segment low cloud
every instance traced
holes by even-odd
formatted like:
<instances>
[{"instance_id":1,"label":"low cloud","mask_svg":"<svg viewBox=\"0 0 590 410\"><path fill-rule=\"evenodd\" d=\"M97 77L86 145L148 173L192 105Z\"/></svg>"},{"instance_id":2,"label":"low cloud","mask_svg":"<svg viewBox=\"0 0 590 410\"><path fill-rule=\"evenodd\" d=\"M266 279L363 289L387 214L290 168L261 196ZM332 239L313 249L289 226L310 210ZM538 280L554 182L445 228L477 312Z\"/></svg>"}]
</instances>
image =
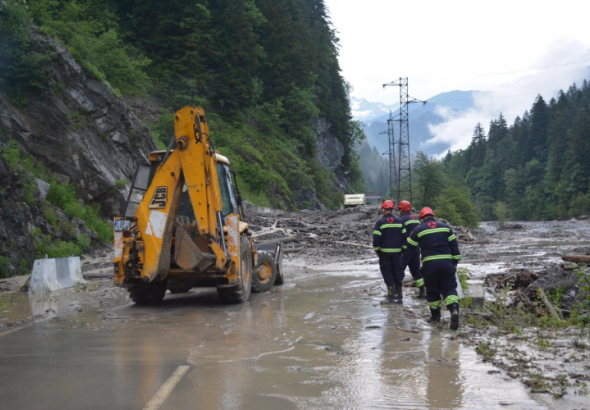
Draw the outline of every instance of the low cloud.
<instances>
[{"instance_id":1,"label":"low cloud","mask_svg":"<svg viewBox=\"0 0 590 410\"><path fill-rule=\"evenodd\" d=\"M559 90L567 90L571 84L575 83L579 84L590 76L590 51L579 43L575 42L562 41L551 48L549 53L533 65L537 67L552 67L539 69L528 75L524 76L519 72L520 78L516 78L506 82L503 86L496 87L488 92L480 92L474 93L474 105L473 109L457 112L447 107L437 107L434 113L445 120L440 124L428 124L429 131L433 137L424 144L430 144L443 143L448 145L451 150L465 149L470 143L475 125L479 122L488 131L490 120L498 118L501 112L510 126L517 116L522 116L525 111L530 109L537 95L540 94L547 101L556 96ZM581 63L556 66L560 64L583 61L587 63Z\"/></svg>"}]
</instances>

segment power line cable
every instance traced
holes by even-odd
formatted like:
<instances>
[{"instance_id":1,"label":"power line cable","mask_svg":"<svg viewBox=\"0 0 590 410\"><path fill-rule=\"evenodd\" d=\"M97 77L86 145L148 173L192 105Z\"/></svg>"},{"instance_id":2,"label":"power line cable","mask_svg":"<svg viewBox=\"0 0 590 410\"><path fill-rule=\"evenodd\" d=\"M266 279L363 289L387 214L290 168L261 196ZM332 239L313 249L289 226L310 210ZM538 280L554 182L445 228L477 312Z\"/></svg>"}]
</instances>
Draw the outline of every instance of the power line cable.
<instances>
[{"instance_id":1,"label":"power line cable","mask_svg":"<svg viewBox=\"0 0 590 410\"><path fill-rule=\"evenodd\" d=\"M452 81L458 79L474 78L499 75L508 74L538 70L550 68L560 67L577 64L584 64L590 62L588 59L583 61L571 62L559 64L533 68L510 71L500 72L494 73L482 74L470 76L466 76L459 78L443 79L420 81L413 82L414 84L418 84L436 82Z\"/></svg>"}]
</instances>

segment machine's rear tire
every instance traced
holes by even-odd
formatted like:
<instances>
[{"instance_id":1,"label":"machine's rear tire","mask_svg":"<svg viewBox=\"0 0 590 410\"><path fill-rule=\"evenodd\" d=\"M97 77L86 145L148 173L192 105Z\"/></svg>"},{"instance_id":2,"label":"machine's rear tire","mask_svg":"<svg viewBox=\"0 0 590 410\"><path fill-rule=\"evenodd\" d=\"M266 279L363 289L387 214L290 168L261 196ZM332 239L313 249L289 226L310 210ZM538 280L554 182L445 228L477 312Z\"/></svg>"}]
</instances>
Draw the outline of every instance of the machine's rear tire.
<instances>
[{"instance_id":1,"label":"machine's rear tire","mask_svg":"<svg viewBox=\"0 0 590 410\"><path fill-rule=\"evenodd\" d=\"M217 287L218 294L221 300L225 303L237 304L246 302L249 298L252 288L252 255L250 249L250 244L247 235L241 235L240 246L240 265L238 274L239 276L239 284L232 286Z\"/></svg>"},{"instance_id":2,"label":"machine's rear tire","mask_svg":"<svg viewBox=\"0 0 590 410\"><path fill-rule=\"evenodd\" d=\"M262 251L258 251L257 262L258 262L256 267L253 271L252 280L252 292L259 293L268 291L274 284L276 279L277 271L276 261L270 253Z\"/></svg>"},{"instance_id":3,"label":"machine's rear tire","mask_svg":"<svg viewBox=\"0 0 590 410\"><path fill-rule=\"evenodd\" d=\"M177 278L173 278L169 279L167 287L170 292L174 294L180 293L184 293L188 292L192 288L194 284L194 280L191 278L184 278L181 277Z\"/></svg>"},{"instance_id":4,"label":"machine's rear tire","mask_svg":"<svg viewBox=\"0 0 590 410\"><path fill-rule=\"evenodd\" d=\"M130 297L136 304L140 305L153 304L161 302L164 299L167 288L167 280L162 281L157 281L149 283L141 282L139 281L134 284L128 289Z\"/></svg>"}]
</instances>

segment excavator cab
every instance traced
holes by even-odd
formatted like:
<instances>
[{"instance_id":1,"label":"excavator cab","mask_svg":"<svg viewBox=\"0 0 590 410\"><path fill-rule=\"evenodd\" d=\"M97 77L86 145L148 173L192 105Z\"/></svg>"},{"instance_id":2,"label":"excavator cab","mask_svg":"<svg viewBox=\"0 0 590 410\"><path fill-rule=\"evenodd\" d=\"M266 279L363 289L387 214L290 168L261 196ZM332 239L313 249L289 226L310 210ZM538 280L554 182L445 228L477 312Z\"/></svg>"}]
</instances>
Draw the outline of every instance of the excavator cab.
<instances>
[{"instance_id":1,"label":"excavator cab","mask_svg":"<svg viewBox=\"0 0 590 410\"><path fill-rule=\"evenodd\" d=\"M175 114L175 138L168 150L152 152L149 157L150 164L142 164L138 168L132 184L124 214L114 220L115 238L115 284L128 289L131 297L137 303L153 303L163 300L167 289L174 293L186 292L196 286L215 286L220 298L227 302L240 303L247 300L251 291L258 292L268 291L272 285L284 283L281 268L282 244L255 244L246 222L238 189L230 169L230 161L215 150L209 134L207 121L202 108L186 107Z\"/></svg>"}]
</instances>

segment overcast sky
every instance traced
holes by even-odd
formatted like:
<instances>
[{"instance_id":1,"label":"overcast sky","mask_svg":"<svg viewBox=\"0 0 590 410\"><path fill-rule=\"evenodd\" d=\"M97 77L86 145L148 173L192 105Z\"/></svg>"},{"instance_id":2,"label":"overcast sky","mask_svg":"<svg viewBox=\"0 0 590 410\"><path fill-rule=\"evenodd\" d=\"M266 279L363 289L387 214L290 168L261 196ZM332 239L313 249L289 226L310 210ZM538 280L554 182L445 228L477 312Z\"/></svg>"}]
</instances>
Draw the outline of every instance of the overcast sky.
<instances>
[{"instance_id":1,"label":"overcast sky","mask_svg":"<svg viewBox=\"0 0 590 410\"><path fill-rule=\"evenodd\" d=\"M402 77L410 77L410 94L417 98L426 99L444 91L456 89L488 90L536 71L522 72L521 70L558 64L590 60L590 0L562 0L558 1L536 0L403 0L325 0L330 12L332 20L341 40L340 61L344 75L354 88L353 96L388 103L395 99L397 88L384 92L380 84ZM521 71L517 73L486 76L508 71ZM577 65L567 65L566 69Z\"/></svg>"},{"instance_id":2,"label":"overcast sky","mask_svg":"<svg viewBox=\"0 0 590 410\"><path fill-rule=\"evenodd\" d=\"M447 142L452 149L464 148L469 144L474 125L480 121L486 128L490 120L502 112L510 123L530 107L537 93L549 99L559 90L587 76L590 59L590 0L366 0L325 0L334 26L340 39L340 62L344 77L353 87L352 96L389 104L399 101L399 89L391 87L384 90L381 84L409 76L410 96L420 99L427 99L445 91L460 90L493 91L484 98L476 98L474 109L463 113L439 112L448 122L437 126L429 126L434 137L432 142Z\"/></svg>"}]
</instances>

